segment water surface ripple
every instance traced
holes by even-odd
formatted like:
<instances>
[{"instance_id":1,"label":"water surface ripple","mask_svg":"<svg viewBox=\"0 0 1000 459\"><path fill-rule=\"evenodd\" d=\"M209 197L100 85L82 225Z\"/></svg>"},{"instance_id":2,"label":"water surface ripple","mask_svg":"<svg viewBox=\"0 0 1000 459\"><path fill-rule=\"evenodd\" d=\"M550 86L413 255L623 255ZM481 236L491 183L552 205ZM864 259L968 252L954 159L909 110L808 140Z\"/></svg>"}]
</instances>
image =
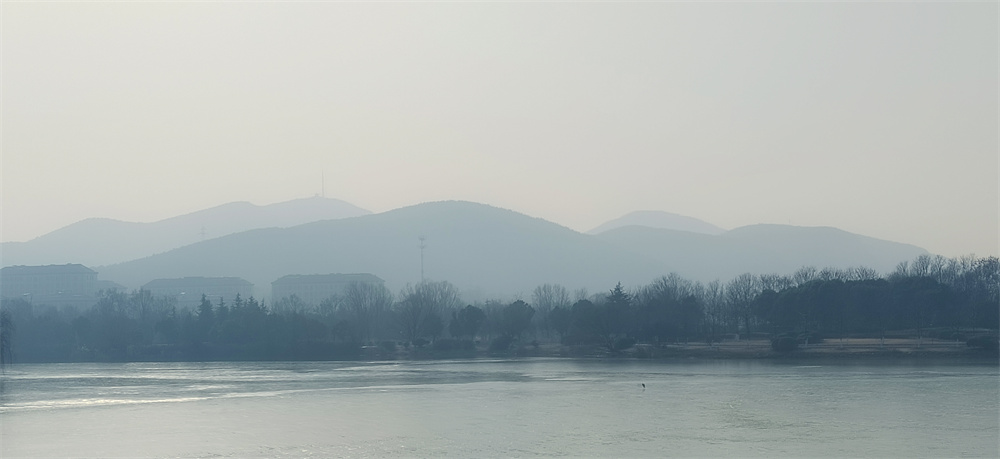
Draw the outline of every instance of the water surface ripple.
<instances>
[{"instance_id":1,"label":"water surface ripple","mask_svg":"<svg viewBox=\"0 0 1000 459\"><path fill-rule=\"evenodd\" d=\"M742 361L663 362L553 359L408 362L293 362L54 364L14 365L0 380L0 457L491 457L502 456L645 457L998 457L1000 379L996 365L909 363L903 364Z\"/></svg>"}]
</instances>

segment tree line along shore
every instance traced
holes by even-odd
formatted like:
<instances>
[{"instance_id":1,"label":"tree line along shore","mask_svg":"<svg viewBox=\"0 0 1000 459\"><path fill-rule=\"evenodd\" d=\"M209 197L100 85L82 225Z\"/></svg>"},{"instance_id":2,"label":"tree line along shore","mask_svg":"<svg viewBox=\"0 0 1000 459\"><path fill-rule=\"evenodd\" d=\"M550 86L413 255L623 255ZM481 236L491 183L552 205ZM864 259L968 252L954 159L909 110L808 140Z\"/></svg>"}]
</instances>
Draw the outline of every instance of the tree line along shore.
<instances>
[{"instance_id":1,"label":"tree line along shore","mask_svg":"<svg viewBox=\"0 0 1000 459\"><path fill-rule=\"evenodd\" d=\"M87 310L58 309L20 299L4 300L0 308L0 355L4 363L109 361L308 360L463 358L489 355L659 358L874 357L994 358L998 350L997 328L1000 321L1000 261L996 258L921 256L884 275L863 267L842 270L805 267L789 275L743 274L725 282L696 283L673 273L632 289L619 284L595 294L551 284L538 285L530 298L463 303L460 291L447 281L425 281L393 293L381 284L353 283L341 294L310 305L293 296L268 304L251 297L224 299L214 303L204 298L196 309L177 308L175 297L155 297L147 291L104 291Z\"/></svg>"}]
</instances>

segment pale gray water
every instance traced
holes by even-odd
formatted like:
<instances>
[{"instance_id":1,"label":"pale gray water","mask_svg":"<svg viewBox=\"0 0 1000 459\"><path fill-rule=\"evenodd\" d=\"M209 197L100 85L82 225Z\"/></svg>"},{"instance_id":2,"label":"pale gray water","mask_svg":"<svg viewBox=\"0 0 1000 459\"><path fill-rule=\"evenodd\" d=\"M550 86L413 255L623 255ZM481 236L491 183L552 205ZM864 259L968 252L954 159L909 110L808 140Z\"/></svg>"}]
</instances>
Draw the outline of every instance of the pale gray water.
<instances>
[{"instance_id":1,"label":"pale gray water","mask_svg":"<svg viewBox=\"0 0 1000 459\"><path fill-rule=\"evenodd\" d=\"M777 363L764 361L661 362L531 359L511 361L462 361L351 363L333 362L69 364L16 365L5 374L0 401L1 457L330 457L439 456L467 457L522 456L685 457L998 457L998 368L994 365Z\"/></svg>"}]
</instances>

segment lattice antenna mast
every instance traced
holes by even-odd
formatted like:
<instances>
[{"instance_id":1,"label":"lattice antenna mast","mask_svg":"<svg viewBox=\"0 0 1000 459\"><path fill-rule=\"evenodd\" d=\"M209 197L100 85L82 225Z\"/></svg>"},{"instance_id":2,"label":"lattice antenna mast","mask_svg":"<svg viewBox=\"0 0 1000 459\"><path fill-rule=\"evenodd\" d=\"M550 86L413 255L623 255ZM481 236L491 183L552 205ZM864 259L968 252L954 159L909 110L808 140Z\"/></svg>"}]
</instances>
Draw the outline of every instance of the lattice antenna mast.
<instances>
[{"instance_id":1,"label":"lattice antenna mast","mask_svg":"<svg viewBox=\"0 0 1000 459\"><path fill-rule=\"evenodd\" d=\"M420 244L419 246L420 250L420 255L421 277L421 283L425 282L424 271L424 253L426 246L425 241L426 237L422 235L418 237Z\"/></svg>"}]
</instances>

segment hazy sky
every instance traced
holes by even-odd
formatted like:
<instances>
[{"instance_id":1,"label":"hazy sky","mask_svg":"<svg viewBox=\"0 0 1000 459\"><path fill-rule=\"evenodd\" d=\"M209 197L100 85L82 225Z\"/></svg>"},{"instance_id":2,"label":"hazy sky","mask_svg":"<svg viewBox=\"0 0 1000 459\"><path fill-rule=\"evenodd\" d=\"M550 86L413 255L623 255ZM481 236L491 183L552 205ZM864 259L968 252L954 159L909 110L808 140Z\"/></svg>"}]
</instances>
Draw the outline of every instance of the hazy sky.
<instances>
[{"instance_id":1,"label":"hazy sky","mask_svg":"<svg viewBox=\"0 0 1000 459\"><path fill-rule=\"evenodd\" d=\"M325 194L379 212L427 201L460 199L508 208L583 231L634 210L661 210L692 216L726 228L758 223L833 226L857 233L917 245L946 256L998 254L998 3L518 3L8 3L2 6L2 241L26 240L90 216L150 222L233 201L267 204L318 194L325 175Z\"/></svg>"}]
</instances>

